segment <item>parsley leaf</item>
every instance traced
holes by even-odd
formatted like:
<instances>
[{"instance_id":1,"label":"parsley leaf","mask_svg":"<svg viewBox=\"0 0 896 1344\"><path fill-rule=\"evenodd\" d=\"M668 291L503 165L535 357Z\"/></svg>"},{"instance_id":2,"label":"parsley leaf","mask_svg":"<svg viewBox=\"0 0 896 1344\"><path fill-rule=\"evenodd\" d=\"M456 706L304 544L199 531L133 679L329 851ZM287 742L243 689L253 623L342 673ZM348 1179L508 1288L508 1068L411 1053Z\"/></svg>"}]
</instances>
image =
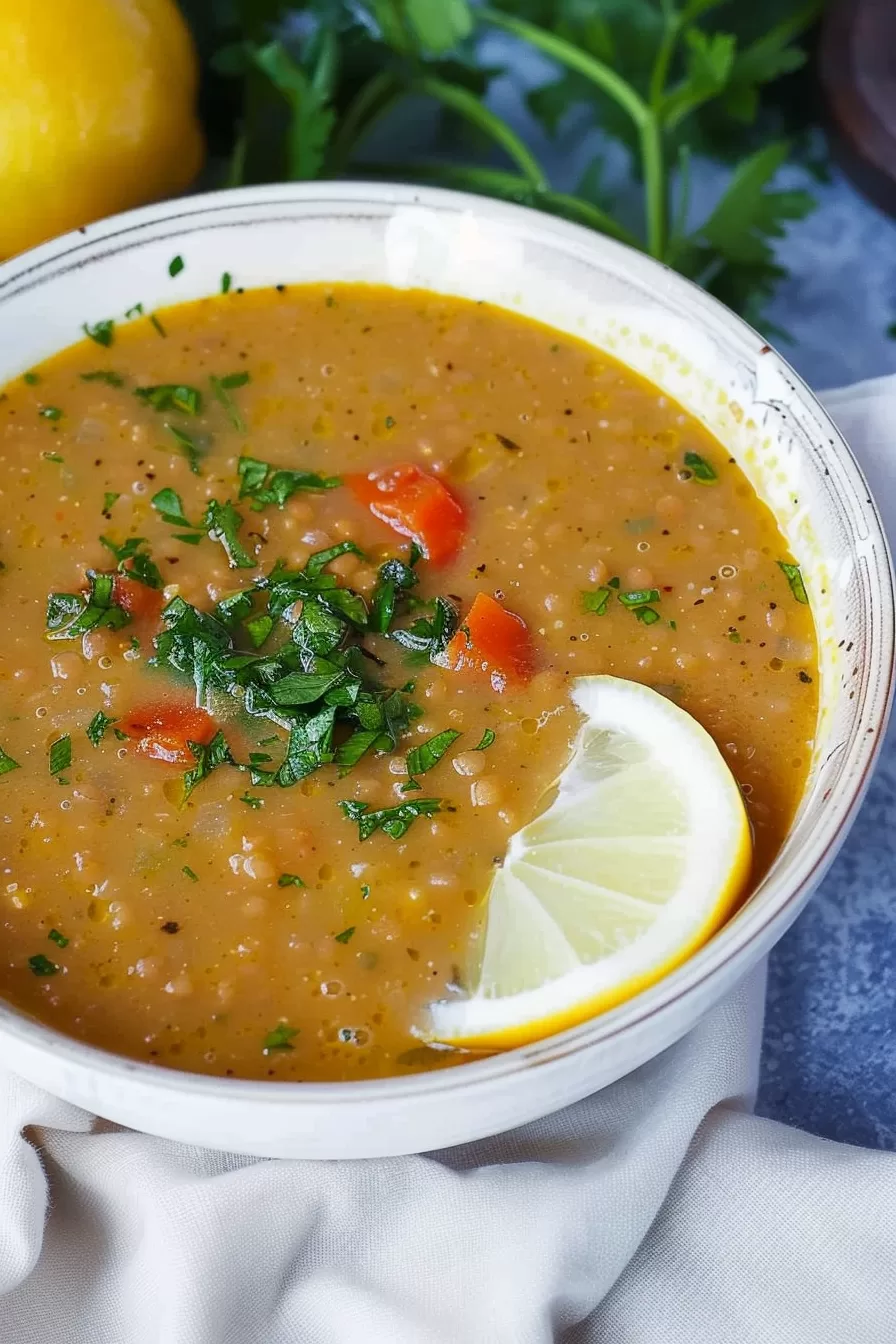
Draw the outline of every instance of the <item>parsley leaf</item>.
<instances>
[{"instance_id":1,"label":"parsley leaf","mask_svg":"<svg viewBox=\"0 0 896 1344\"><path fill-rule=\"evenodd\" d=\"M282 509L291 496L300 491L321 491L336 488L342 484L341 478L322 476L316 473L279 468L245 455L238 460L238 473L240 484L239 499L249 498L253 509L260 510L273 504Z\"/></svg>"},{"instance_id":2,"label":"parsley leaf","mask_svg":"<svg viewBox=\"0 0 896 1344\"><path fill-rule=\"evenodd\" d=\"M583 609L590 614L601 615L606 614L613 589L605 586L593 591L582 592L581 597Z\"/></svg>"},{"instance_id":3,"label":"parsley leaf","mask_svg":"<svg viewBox=\"0 0 896 1344\"><path fill-rule=\"evenodd\" d=\"M162 384L134 388L134 395L157 412L172 410L195 416L199 414L202 408L202 395L198 388L182 384Z\"/></svg>"},{"instance_id":4,"label":"parsley leaf","mask_svg":"<svg viewBox=\"0 0 896 1344\"><path fill-rule=\"evenodd\" d=\"M334 940L339 943L346 944L350 941L355 932L355 926L350 926L338 934L334 935Z\"/></svg>"},{"instance_id":5,"label":"parsley leaf","mask_svg":"<svg viewBox=\"0 0 896 1344\"><path fill-rule=\"evenodd\" d=\"M80 374L81 381L89 382L101 382L113 387L121 387L124 383L124 379L121 375L114 371L108 370L96 370Z\"/></svg>"},{"instance_id":6,"label":"parsley leaf","mask_svg":"<svg viewBox=\"0 0 896 1344\"><path fill-rule=\"evenodd\" d=\"M200 525L191 523L185 516L183 503L179 494L170 488L163 488L152 497L150 502L153 508L159 513L162 520L170 525L189 529L200 530Z\"/></svg>"},{"instance_id":7,"label":"parsley leaf","mask_svg":"<svg viewBox=\"0 0 896 1344\"><path fill-rule=\"evenodd\" d=\"M215 500L210 500L206 508L203 523L210 539L221 542L225 550L231 568L253 568L256 562L246 551L239 540L238 534L243 522L242 517L230 501L221 504Z\"/></svg>"},{"instance_id":8,"label":"parsley leaf","mask_svg":"<svg viewBox=\"0 0 896 1344\"><path fill-rule=\"evenodd\" d=\"M264 1037L263 1051L265 1055L278 1051L290 1051L294 1049L292 1041L299 1033L298 1029L293 1029L286 1022L281 1022Z\"/></svg>"},{"instance_id":9,"label":"parsley leaf","mask_svg":"<svg viewBox=\"0 0 896 1344\"><path fill-rule=\"evenodd\" d=\"M54 928L48 932L48 940L52 941L57 946L63 949L68 946L70 939Z\"/></svg>"},{"instance_id":10,"label":"parsley leaf","mask_svg":"<svg viewBox=\"0 0 896 1344\"><path fill-rule=\"evenodd\" d=\"M488 728L484 730L481 740L473 749L477 751L484 751L493 744L496 739L496 735L494 731Z\"/></svg>"},{"instance_id":11,"label":"parsley leaf","mask_svg":"<svg viewBox=\"0 0 896 1344\"><path fill-rule=\"evenodd\" d=\"M0 748L0 775L5 774L17 769L21 768L18 762L13 759L1 746Z\"/></svg>"},{"instance_id":12,"label":"parsley leaf","mask_svg":"<svg viewBox=\"0 0 896 1344\"><path fill-rule=\"evenodd\" d=\"M778 565L787 579L792 594L796 601L805 605L809 604L808 595L799 565L789 562L777 561Z\"/></svg>"},{"instance_id":13,"label":"parsley leaf","mask_svg":"<svg viewBox=\"0 0 896 1344\"><path fill-rule=\"evenodd\" d=\"M220 404L224 407L233 426L238 432L245 433L246 425L233 399L230 395L231 390L246 385L250 380L250 375L246 370L221 377L211 375L209 380L213 393Z\"/></svg>"},{"instance_id":14,"label":"parsley leaf","mask_svg":"<svg viewBox=\"0 0 896 1344\"><path fill-rule=\"evenodd\" d=\"M114 592L115 575L110 573L91 571L87 573L89 588L88 596L64 593L54 593L49 596L46 617L47 637L52 640L79 638L91 629L103 627L116 630L128 624L131 616L115 601Z\"/></svg>"},{"instance_id":15,"label":"parsley leaf","mask_svg":"<svg viewBox=\"0 0 896 1344\"><path fill-rule=\"evenodd\" d=\"M28 964L34 975L41 977L48 977L57 974L59 970L58 966L43 954L39 953L28 958Z\"/></svg>"},{"instance_id":16,"label":"parsley leaf","mask_svg":"<svg viewBox=\"0 0 896 1344\"><path fill-rule=\"evenodd\" d=\"M113 344L115 324L114 319L104 319L92 325L86 323L82 324L82 329L88 337L96 343L106 348Z\"/></svg>"},{"instance_id":17,"label":"parsley leaf","mask_svg":"<svg viewBox=\"0 0 896 1344\"><path fill-rule=\"evenodd\" d=\"M66 734L54 741L50 746L48 756L49 771L52 776L56 776L66 769L70 767L72 760L72 745L70 735Z\"/></svg>"},{"instance_id":18,"label":"parsley leaf","mask_svg":"<svg viewBox=\"0 0 896 1344\"><path fill-rule=\"evenodd\" d=\"M98 711L91 720L86 729L86 735L94 747L98 747L109 727L116 722L115 718L106 716L102 711Z\"/></svg>"},{"instance_id":19,"label":"parsley leaf","mask_svg":"<svg viewBox=\"0 0 896 1344\"><path fill-rule=\"evenodd\" d=\"M406 758L408 773L412 777L426 772L434 767L461 735L457 730L444 730L416 746L409 752Z\"/></svg>"},{"instance_id":20,"label":"parsley leaf","mask_svg":"<svg viewBox=\"0 0 896 1344\"><path fill-rule=\"evenodd\" d=\"M232 764L233 760L230 750L223 733L218 731L208 745L191 742L187 744L196 761L196 765L183 775L183 793L181 803L182 807L186 803L196 786L211 774L214 769L223 764Z\"/></svg>"},{"instance_id":21,"label":"parsley leaf","mask_svg":"<svg viewBox=\"0 0 896 1344\"><path fill-rule=\"evenodd\" d=\"M717 474L711 464L695 452L689 451L684 454L684 467L691 472L693 479L702 484L715 483L718 479Z\"/></svg>"},{"instance_id":22,"label":"parsley leaf","mask_svg":"<svg viewBox=\"0 0 896 1344\"><path fill-rule=\"evenodd\" d=\"M359 838L364 841L378 830L382 830L396 841L405 835L415 819L421 816L430 817L441 810L443 800L428 798L404 802L395 806L370 812L368 804L349 800L340 801L339 805L347 819L358 822Z\"/></svg>"},{"instance_id":23,"label":"parsley leaf","mask_svg":"<svg viewBox=\"0 0 896 1344\"><path fill-rule=\"evenodd\" d=\"M159 590L164 586L161 573L149 555L140 550L146 543L146 539L141 537L131 537L120 545L101 535L99 539L102 545L112 553L117 562L117 570L121 575L135 580L155 590Z\"/></svg>"},{"instance_id":24,"label":"parsley leaf","mask_svg":"<svg viewBox=\"0 0 896 1344\"><path fill-rule=\"evenodd\" d=\"M278 878L278 886L282 888L284 887L291 886L302 888L306 885L299 875L288 873L283 873Z\"/></svg>"}]
</instances>

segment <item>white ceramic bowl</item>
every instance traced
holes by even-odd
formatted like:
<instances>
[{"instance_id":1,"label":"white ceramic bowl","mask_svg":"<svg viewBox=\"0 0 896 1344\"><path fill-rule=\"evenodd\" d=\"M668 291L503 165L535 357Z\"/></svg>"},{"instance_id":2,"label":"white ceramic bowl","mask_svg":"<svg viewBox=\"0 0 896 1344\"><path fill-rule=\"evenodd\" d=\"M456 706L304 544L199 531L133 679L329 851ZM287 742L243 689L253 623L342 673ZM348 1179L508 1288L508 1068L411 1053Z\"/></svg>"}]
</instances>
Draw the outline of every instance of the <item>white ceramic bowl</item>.
<instances>
[{"instance_id":1,"label":"white ceramic bowl","mask_svg":"<svg viewBox=\"0 0 896 1344\"><path fill-rule=\"evenodd\" d=\"M266 1083L198 1076L139 1063L78 1043L0 1002L2 1063L57 1095L124 1125L180 1140L249 1154L315 1158L364 1157L430 1150L500 1132L573 1102L615 1080L678 1039L761 958L795 918L841 844L867 782L883 733L891 692L894 614L891 569L880 520L859 470L833 424L800 379L756 333L702 291L644 256L586 230L522 208L455 193L386 185L318 183L254 188L172 202L120 216L50 243L0 267L0 384L79 337L82 322L117 317L139 301L146 309L217 292L225 270L243 287L319 280L380 282L484 299L534 317L610 351L671 394L718 435L775 513L806 576L820 637L821 711L811 780L792 833L762 886L711 943L663 981L611 1012L541 1042L447 1071L375 1081L329 1084ZM168 277L167 263L178 252L187 264L175 281Z\"/></svg>"}]
</instances>

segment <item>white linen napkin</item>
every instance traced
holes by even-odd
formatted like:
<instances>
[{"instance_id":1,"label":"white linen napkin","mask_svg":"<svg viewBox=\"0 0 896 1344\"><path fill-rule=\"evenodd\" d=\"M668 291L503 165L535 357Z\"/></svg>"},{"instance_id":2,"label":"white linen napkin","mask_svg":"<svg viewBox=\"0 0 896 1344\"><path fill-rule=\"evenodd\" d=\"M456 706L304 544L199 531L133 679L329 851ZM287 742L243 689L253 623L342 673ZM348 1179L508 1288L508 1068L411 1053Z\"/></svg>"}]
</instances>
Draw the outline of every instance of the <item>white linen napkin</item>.
<instances>
[{"instance_id":1,"label":"white linen napkin","mask_svg":"<svg viewBox=\"0 0 896 1344\"><path fill-rule=\"evenodd\" d=\"M765 971L761 968L684 1040L621 1082L557 1115L488 1141L428 1156L357 1162L258 1161L211 1153L112 1127L0 1071L0 1344L549 1344L891 1344L896 1337L896 1155L832 1144L752 1115L760 1043ZM896 536L896 459L889 451L896 401L895 377L827 395L828 405L859 456Z\"/></svg>"}]
</instances>

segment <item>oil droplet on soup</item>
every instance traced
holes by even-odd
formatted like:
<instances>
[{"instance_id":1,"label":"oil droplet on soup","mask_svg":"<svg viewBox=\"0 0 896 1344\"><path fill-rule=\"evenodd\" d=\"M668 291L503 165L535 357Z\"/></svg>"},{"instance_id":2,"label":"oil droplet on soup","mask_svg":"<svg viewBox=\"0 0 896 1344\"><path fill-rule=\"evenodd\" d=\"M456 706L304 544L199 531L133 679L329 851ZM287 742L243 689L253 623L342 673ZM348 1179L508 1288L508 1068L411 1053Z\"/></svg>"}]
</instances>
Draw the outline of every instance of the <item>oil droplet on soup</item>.
<instances>
[{"instance_id":1,"label":"oil droplet on soup","mask_svg":"<svg viewBox=\"0 0 896 1344\"><path fill-rule=\"evenodd\" d=\"M810 611L774 520L723 448L674 403L605 354L488 305L364 286L287 287L207 299L109 329L110 344L86 339L8 385L0 398L0 679L0 794L3 924L0 994L59 1029L95 1044L175 1068L252 1078L349 1080L457 1063L465 1056L421 1047L413 1032L430 1000L461 992L475 963L491 872L567 761L577 725L567 691L574 676L606 672L644 682L674 698L713 734L743 791L755 835L754 883L770 865L791 821L808 773L817 707L816 646Z\"/></svg>"}]
</instances>

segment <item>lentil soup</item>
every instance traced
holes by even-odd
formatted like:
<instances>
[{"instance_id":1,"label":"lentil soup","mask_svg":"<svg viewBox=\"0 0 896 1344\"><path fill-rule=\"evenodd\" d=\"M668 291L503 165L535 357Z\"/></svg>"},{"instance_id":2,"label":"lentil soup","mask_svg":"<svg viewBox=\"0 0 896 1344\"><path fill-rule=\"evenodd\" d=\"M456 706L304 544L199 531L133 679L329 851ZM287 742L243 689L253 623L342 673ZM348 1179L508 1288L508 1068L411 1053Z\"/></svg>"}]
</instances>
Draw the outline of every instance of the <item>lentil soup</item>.
<instances>
[{"instance_id":1,"label":"lentil soup","mask_svg":"<svg viewBox=\"0 0 896 1344\"><path fill-rule=\"evenodd\" d=\"M609 673L653 685L689 711L714 736L743 792L754 832L754 886L781 846L806 782L817 711L815 635L801 578L772 517L718 441L657 389L594 348L488 305L372 286L332 285L230 293L89 331L87 338L7 386L0 401L2 611L0 745L3 919L0 994L58 1029L112 1050L181 1069L251 1078L330 1080L378 1076L462 1061L464 1053L429 1049L416 1034L431 1000L462 993L475 968L490 874L567 762L577 727L568 685L578 674Z\"/></svg>"}]
</instances>

